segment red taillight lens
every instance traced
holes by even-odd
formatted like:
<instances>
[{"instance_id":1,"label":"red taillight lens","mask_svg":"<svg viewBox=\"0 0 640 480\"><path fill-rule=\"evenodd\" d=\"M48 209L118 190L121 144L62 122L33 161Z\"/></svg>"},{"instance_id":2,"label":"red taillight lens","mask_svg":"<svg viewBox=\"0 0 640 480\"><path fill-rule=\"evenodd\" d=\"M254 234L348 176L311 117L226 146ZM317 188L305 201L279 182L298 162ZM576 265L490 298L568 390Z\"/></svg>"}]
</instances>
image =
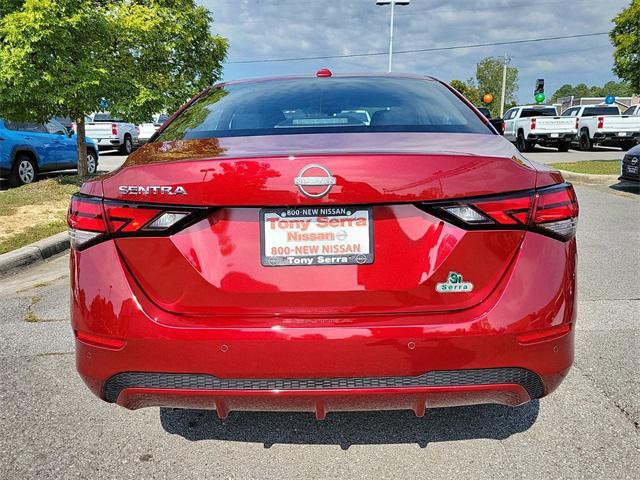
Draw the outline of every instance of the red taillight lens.
<instances>
[{"instance_id":1,"label":"red taillight lens","mask_svg":"<svg viewBox=\"0 0 640 480\"><path fill-rule=\"evenodd\" d=\"M577 228L577 223L579 212L578 204L574 189L571 185L562 185L561 187L542 190L537 194L537 200L534 214L531 222L534 229L541 231L545 231L564 240L568 239L574 236Z\"/></svg>"},{"instance_id":2,"label":"red taillight lens","mask_svg":"<svg viewBox=\"0 0 640 480\"><path fill-rule=\"evenodd\" d=\"M73 195L67 218L71 243L74 248L81 249L107 238L135 235L159 235L171 233L178 227L185 225L187 220L193 217L196 213L206 211L206 209L186 209L182 207L170 207L142 204L120 202L79 195Z\"/></svg>"},{"instance_id":3,"label":"red taillight lens","mask_svg":"<svg viewBox=\"0 0 640 480\"><path fill-rule=\"evenodd\" d=\"M530 123L530 129L532 130L536 129L536 124L537 120L534 116L534 118L531 118Z\"/></svg>"},{"instance_id":4,"label":"red taillight lens","mask_svg":"<svg viewBox=\"0 0 640 480\"><path fill-rule=\"evenodd\" d=\"M597 128L603 128L604 124L604 117L597 117Z\"/></svg>"},{"instance_id":5,"label":"red taillight lens","mask_svg":"<svg viewBox=\"0 0 640 480\"><path fill-rule=\"evenodd\" d=\"M580 119L576 118L575 123L575 129L578 130L579 126L579 120Z\"/></svg>"},{"instance_id":6,"label":"red taillight lens","mask_svg":"<svg viewBox=\"0 0 640 480\"><path fill-rule=\"evenodd\" d=\"M112 122L111 127L112 135L118 135L118 133L117 124L113 123Z\"/></svg>"},{"instance_id":7,"label":"red taillight lens","mask_svg":"<svg viewBox=\"0 0 640 480\"><path fill-rule=\"evenodd\" d=\"M577 228L578 204L573 188L569 183L520 194L513 194L497 197L463 200L436 206L423 205L424 208L438 216L442 216L453 223L469 229L530 229L563 240L567 240L573 237Z\"/></svg>"}]
</instances>

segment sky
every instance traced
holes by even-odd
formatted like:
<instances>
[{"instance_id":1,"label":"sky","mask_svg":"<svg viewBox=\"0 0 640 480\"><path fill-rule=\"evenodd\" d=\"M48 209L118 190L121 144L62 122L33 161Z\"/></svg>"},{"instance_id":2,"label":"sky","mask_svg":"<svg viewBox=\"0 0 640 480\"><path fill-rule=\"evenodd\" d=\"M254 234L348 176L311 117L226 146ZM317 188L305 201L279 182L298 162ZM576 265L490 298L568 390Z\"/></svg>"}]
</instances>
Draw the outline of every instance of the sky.
<instances>
[{"instance_id":1,"label":"sky","mask_svg":"<svg viewBox=\"0 0 640 480\"><path fill-rule=\"evenodd\" d=\"M213 32L229 39L230 47L224 67L223 80L232 80L264 76L314 73L320 68L329 68L335 73L372 72L386 72L388 55L347 58L257 63L232 63L248 60L275 59L382 52L388 52L390 6L376 6L375 0L195 0L210 10L214 16ZM395 6L394 51L498 42L609 31L612 27L611 18L630 4L630 0L411 0L410 6ZM432 52L397 54L393 55L393 71L435 76L441 80L466 79L474 76L476 63L486 56L510 55L512 64L519 69L519 102L531 102L536 78L545 78L545 91L548 97L564 83L601 85L610 80L618 80L611 71L613 49L607 35L591 37Z\"/></svg>"}]
</instances>

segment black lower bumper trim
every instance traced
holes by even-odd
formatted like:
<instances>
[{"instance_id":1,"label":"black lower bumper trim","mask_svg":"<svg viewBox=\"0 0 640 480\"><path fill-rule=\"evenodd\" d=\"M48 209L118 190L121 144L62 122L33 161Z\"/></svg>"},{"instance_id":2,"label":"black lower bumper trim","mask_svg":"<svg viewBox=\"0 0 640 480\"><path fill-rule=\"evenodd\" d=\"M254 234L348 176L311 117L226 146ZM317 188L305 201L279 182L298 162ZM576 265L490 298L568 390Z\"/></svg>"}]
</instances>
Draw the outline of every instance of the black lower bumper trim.
<instances>
[{"instance_id":1,"label":"black lower bumper trim","mask_svg":"<svg viewBox=\"0 0 640 480\"><path fill-rule=\"evenodd\" d=\"M309 390L399 388L504 384L516 384L522 386L532 399L540 398L544 392L544 386L538 375L526 369L514 367L510 368L476 369L439 371L432 371L419 376L409 377L370 377L348 378L246 379L224 379L205 374L126 372L114 375L106 381L104 388L104 400L114 403L122 391L128 388L152 388L172 390L186 389L201 390Z\"/></svg>"}]
</instances>

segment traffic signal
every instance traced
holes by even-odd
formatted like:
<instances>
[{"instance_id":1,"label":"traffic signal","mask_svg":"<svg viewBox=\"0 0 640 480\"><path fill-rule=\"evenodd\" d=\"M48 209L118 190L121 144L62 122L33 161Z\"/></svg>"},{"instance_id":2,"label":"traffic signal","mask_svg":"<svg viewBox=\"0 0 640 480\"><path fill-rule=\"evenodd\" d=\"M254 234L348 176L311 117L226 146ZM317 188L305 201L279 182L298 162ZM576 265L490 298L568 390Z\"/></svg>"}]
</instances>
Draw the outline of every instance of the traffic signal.
<instances>
[{"instance_id":1,"label":"traffic signal","mask_svg":"<svg viewBox=\"0 0 640 480\"><path fill-rule=\"evenodd\" d=\"M545 98L544 91L544 79L537 79L535 85L534 96L536 103L540 103L544 102Z\"/></svg>"}]
</instances>

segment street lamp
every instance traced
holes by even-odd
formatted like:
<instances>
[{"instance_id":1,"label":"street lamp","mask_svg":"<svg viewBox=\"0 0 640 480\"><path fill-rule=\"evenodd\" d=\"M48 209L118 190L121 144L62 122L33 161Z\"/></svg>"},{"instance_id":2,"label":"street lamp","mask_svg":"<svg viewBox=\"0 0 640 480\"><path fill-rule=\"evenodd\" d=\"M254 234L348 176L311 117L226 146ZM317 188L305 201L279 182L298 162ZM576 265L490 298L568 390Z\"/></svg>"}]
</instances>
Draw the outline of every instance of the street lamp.
<instances>
[{"instance_id":1,"label":"street lamp","mask_svg":"<svg viewBox=\"0 0 640 480\"><path fill-rule=\"evenodd\" d=\"M512 58L506 54L505 54L503 58L503 65L502 88L501 94L500 111L500 117L502 117L504 113L504 109L506 89L507 66L511 62Z\"/></svg>"},{"instance_id":2,"label":"street lamp","mask_svg":"<svg viewBox=\"0 0 640 480\"><path fill-rule=\"evenodd\" d=\"M410 0L376 0L376 5L381 6L387 5L391 5L390 21L389 36L389 51L388 68L388 72L391 72L392 66L393 40L394 18L394 9L395 5L406 6L410 4Z\"/></svg>"}]
</instances>

